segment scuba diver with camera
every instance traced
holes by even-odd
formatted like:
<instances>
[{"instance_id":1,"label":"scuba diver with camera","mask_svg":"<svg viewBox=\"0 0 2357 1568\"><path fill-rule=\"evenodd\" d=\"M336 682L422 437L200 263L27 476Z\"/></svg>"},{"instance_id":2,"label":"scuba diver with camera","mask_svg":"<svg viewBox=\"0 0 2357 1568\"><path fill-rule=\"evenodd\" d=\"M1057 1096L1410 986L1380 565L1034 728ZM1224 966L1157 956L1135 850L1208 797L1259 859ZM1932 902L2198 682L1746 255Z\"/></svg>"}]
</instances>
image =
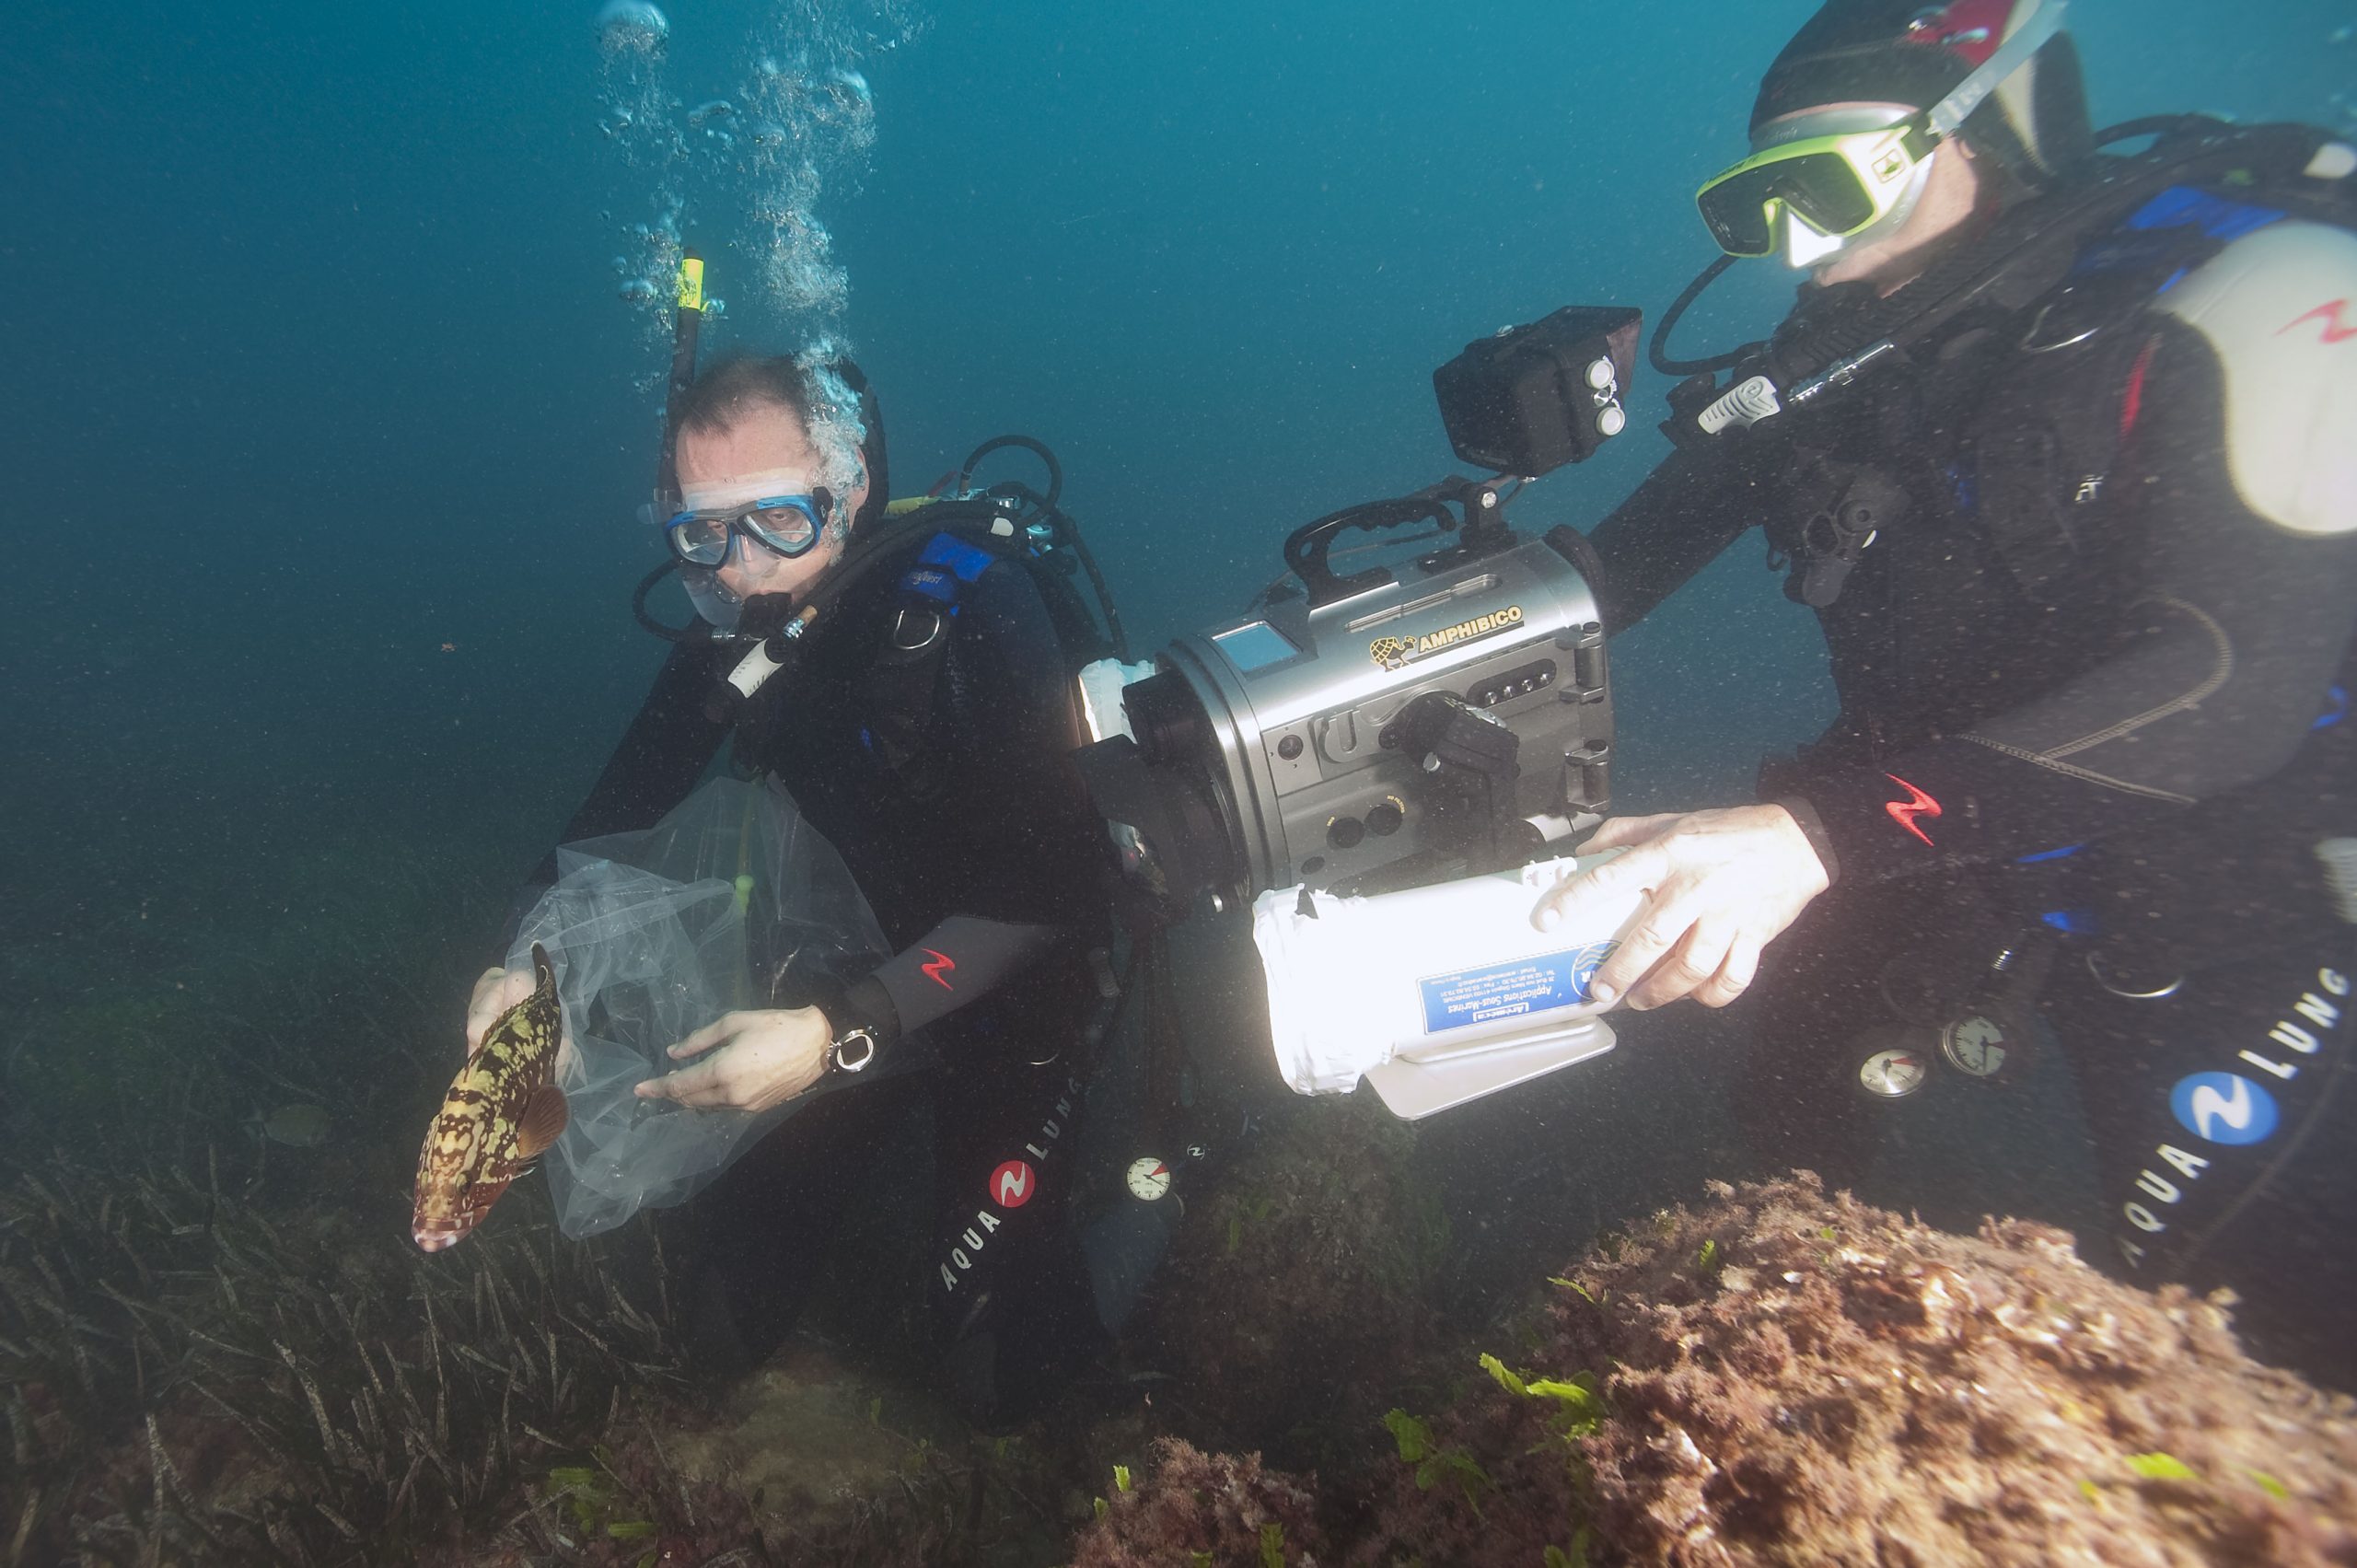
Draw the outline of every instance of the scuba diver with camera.
<instances>
[{"instance_id":1,"label":"scuba diver with camera","mask_svg":"<svg viewBox=\"0 0 2357 1568\"><path fill-rule=\"evenodd\" d=\"M1516 540L1502 515L1518 482L1584 457L1620 428L1634 312L1574 309L1473 345L1434 377L1454 449L1498 474L1334 515L1287 542L1293 575L1241 618L1172 646L1081 762L1134 885L1167 912L1253 899L1281 1069L1306 1094L1374 1082L1398 1114L1419 1117L1595 1054L1605 1006L1736 1002L1758 1035L1733 1098L1763 1158L1853 1180L1870 1146L1979 1085L2018 1082L2037 1032L2051 1032L2075 1071L2130 1277L2238 1288L2241 1327L2261 1353L2348 1387L2357 1372L2340 1318L2357 1208L2348 1068L2357 947L2357 728L2347 717L2357 549L2357 152L2314 130L2170 117L2092 132L2061 0L1830 0L1780 54L1754 107L1752 154L1705 184L1697 203L1723 252L1655 327L1652 362L1673 377L1670 459L1593 533ZM1610 805L1611 720L1604 639L1636 623L1756 526L1790 597L1820 618L1841 711L1819 740L1763 771L1759 805L1607 821L1560 859ZM1667 355L1677 319L1736 258L1781 254L1813 275L1772 338L1702 362ZM1457 540L1400 566L1341 575L1328 560L1339 533L1415 522ZM1363 993L1399 993L1364 1055L1295 1040L1288 1014L1341 1011ZM1470 920L1494 963L1469 963L1454 939Z\"/></svg>"},{"instance_id":2,"label":"scuba diver with camera","mask_svg":"<svg viewBox=\"0 0 2357 1568\"><path fill-rule=\"evenodd\" d=\"M1595 984L1638 1005L1746 1001L1759 1036L1736 1098L1765 1152L1847 1180L1865 1148L1975 1083L2015 1080L2036 1035L2048 1030L2075 1071L2128 1277L2235 1288L2256 1348L2347 1388L2357 1376L2343 1317L2357 1216L2357 1099L2346 1088L2357 943L2357 732L2347 715L2357 547L2357 153L2320 132L2178 117L2091 133L2061 0L1831 0L1794 36L1765 77L1752 116L1753 153L1701 187L1697 204L1724 252L1655 331L1655 364L1689 379L1672 394L1674 455L1590 536L1606 627L1625 632L1756 526L1789 598L1814 610L1825 633L1840 713L1796 759L1762 769L1762 805L1609 822L1590 843L1621 855L1547 898L1542 918L1637 890L1644 908ZM1666 354L1675 317L1734 258L1779 255L1813 275L1771 340L1705 362ZM2150 136L2133 157L2097 146Z\"/></svg>"}]
</instances>

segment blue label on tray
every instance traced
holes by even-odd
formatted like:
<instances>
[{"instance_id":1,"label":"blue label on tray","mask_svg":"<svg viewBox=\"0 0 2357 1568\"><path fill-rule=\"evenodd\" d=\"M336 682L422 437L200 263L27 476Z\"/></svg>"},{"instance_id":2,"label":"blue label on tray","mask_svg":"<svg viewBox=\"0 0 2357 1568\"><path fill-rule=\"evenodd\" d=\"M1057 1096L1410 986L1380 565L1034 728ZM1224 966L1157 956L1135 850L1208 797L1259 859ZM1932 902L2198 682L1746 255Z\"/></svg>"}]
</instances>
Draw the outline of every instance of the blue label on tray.
<instances>
[{"instance_id":1,"label":"blue label on tray","mask_svg":"<svg viewBox=\"0 0 2357 1568\"><path fill-rule=\"evenodd\" d=\"M1588 1003L1588 985L1596 970L1616 947L1617 942L1607 941L1492 966L1420 979L1426 1034Z\"/></svg>"}]
</instances>

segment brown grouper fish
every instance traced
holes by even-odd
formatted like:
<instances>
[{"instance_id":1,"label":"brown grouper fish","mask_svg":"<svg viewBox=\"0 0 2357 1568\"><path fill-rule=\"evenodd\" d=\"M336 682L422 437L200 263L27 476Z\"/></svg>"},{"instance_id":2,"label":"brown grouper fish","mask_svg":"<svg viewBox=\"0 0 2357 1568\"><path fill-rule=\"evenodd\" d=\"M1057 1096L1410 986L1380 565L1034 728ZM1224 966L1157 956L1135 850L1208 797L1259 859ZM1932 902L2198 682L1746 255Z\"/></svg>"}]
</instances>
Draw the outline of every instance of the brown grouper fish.
<instances>
[{"instance_id":1,"label":"brown grouper fish","mask_svg":"<svg viewBox=\"0 0 2357 1568\"><path fill-rule=\"evenodd\" d=\"M532 994L499 1016L484 1033L481 1045L454 1078L423 1145L414 1191L413 1237L428 1252L447 1249L472 1231L516 1177L561 1135L569 1120L565 1097L553 1081L563 1027L555 973L545 950L536 943L531 950L537 986Z\"/></svg>"}]
</instances>

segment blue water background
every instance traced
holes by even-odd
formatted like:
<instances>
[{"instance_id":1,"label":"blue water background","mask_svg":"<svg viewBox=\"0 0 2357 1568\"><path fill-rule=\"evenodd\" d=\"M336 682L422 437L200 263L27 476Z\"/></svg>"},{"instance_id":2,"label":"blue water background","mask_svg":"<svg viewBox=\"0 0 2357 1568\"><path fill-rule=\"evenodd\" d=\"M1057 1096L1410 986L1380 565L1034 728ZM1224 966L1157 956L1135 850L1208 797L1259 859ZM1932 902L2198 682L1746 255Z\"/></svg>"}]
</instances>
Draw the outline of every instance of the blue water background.
<instances>
[{"instance_id":1,"label":"blue water background","mask_svg":"<svg viewBox=\"0 0 2357 1568\"><path fill-rule=\"evenodd\" d=\"M648 183L600 136L590 5L157 6L19 7L0 52L0 488L7 555L0 570L0 868L16 982L102 984L127 966L189 960L195 930L303 962L302 925L367 900L389 843L444 874L507 886L538 856L592 779L664 651L629 622L628 587L658 557L632 516L653 463L656 354L609 271L616 218L644 208ZM1696 180L1740 153L1752 81L1808 4L1112 6L943 5L916 41L866 62L881 131L867 176L821 203L853 285L847 328L886 400L901 489L922 488L981 436L1018 429L1050 440L1144 646L1225 613L1273 573L1284 531L1341 504L1412 488L1453 468L1431 405L1429 371L1470 338L1574 301L1663 305L1710 253L1689 203ZM1830 712L1816 631L1760 568L1755 540L1619 647L1624 806L1739 799L1758 754L1808 735ZM2327 42L2357 6L2084 0L2073 10L2102 119L2185 107L2328 120L2357 75L2357 46ZM1657 459L1660 383L1646 376L1631 436L1518 504L1525 526L1593 522ZM670 82L686 101L733 88L756 6L679 4ZM741 215L703 208L687 218L733 308L715 339L779 347L731 248ZM1689 320L1687 348L1764 328L1790 278L1756 265ZM119 940L134 912L184 938Z\"/></svg>"}]
</instances>

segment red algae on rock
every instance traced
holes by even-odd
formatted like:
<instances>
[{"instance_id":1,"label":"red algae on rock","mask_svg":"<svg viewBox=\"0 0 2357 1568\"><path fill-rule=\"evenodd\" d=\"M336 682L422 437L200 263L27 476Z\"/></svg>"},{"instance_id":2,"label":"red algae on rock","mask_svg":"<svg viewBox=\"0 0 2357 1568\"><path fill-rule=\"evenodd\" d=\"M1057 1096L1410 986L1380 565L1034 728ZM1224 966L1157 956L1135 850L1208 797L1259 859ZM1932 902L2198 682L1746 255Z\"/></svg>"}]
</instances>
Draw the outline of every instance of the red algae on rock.
<instances>
[{"instance_id":1,"label":"red algae on rock","mask_svg":"<svg viewBox=\"0 0 2357 1568\"><path fill-rule=\"evenodd\" d=\"M1947 1235L1824 1191L1805 1172L1738 1190L1714 1182L1707 1209L1667 1212L1573 1270L1515 1353L1539 1377L1595 1372L1608 1416L1587 1432L1566 1422L1562 1403L1482 1383L1432 1424L1439 1441L1460 1446L1497 1483L1478 1510L1444 1492L1398 1487L1352 1558L1364 1563L1535 1562L1581 1535L1590 1561L1735 1565L2357 1563L2357 1407L2244 1355L2230 1331L2226 1299L2143 1290L2104 1277L2079 1260L2064 1233L2026 1221L1985 1221L1977 1238Z\"/></svg>"},{"instance_id":2,"label":"red algae on rock","mask_svg":"<svg viewBox=\"0 0 2357 1568\"><path fill-rule=\"evenodd\" d=\"M1225 1565L1280 1562L1293 1568L1311 1568L1331 1561L1318 1517L1314 1481L1263 1469L1259 1456L1205 1455L1181 1440L1163 1439L1155 1443L1152 1463L1129 1489L1109 1500L1102 1516L1074 1543L1073 1568L1168 1568L1199 1561Z\"/></svg>"}]
</instances>

